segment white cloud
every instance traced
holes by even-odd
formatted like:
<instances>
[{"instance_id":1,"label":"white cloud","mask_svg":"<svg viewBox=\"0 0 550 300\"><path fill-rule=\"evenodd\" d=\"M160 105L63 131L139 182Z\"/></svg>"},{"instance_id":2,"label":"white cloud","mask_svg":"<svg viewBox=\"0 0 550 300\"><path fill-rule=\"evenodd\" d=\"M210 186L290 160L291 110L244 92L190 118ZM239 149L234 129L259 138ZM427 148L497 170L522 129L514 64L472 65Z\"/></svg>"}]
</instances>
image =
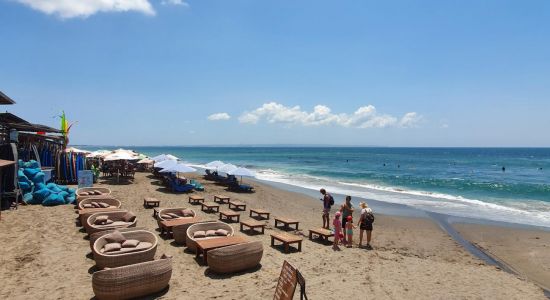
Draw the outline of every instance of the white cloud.
<instances>
[{"instance_id":1,"label":"white cloud","mask_svg":"<svg viewBox=\"0 0 550 300\"><path fill-rule=\"evenodd\" d=\"M182 0L162 0L161 3L163 5L174 5L187 6L185 7L189 6L189 4Z\"/></svg>"},{"instance_id":2,"label":"white cloud","mask_svg":"<svg viewBox=\"0 0 550 300\"><path fill-rule=\"evenodd\" d=\"M231 118L229 114L224 112L225 113L216 113L209 116L208 115L208 120L212 121L216 121L229 120Z\"/></svg>"},{"instance_id":3,"label":"white cloud","mask_svg":"<svg viewBox=\"0 0 550 300\"><path fill-rule=\"evenodd\" d=\"M65 19L79 17L85 18L99 12L127 12L131 11L138 12L148 15L155 15L155 12L151 3L147 0L15 0L34 9L50 15L56 15Z\"/></svg>"},{"instance_id":4,"label":"white cloud","mask_svg":"<svg viewBox=\"0 0 550 300\"><path fill-rule=\"evenodd\" d=\"M240 123L256 124L263 119L270 123L281 123L291 125L296 124L305 126L336 125L344 127L361 128L372 128L401 127L405 128L414 127L421 121L422 117L415 112L411 112L407 113L400 119L390 115L377 113L375 106L370 105L361 107L351 114L344 113L336 114L332 113L330 108L324 105L316 105L311 113L301 109L300 106L288 107L275 102L269 102L252 111L243 113L239 118Z\"/></svg>"}]
</instances>

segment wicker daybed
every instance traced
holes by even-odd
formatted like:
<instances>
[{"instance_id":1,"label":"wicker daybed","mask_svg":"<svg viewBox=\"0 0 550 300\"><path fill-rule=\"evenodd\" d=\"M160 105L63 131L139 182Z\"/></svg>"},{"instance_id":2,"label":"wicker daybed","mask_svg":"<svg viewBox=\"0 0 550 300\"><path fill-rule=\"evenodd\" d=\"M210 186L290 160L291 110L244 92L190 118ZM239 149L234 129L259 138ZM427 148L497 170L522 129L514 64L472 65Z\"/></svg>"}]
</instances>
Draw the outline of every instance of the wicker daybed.
<instances>
[{"instance_id":1,"label":"wicker daybed","mask_svg":"<svg viewBox=\"0 0 550 300\"><path fill-rule=\"evenodd\" d=\"M118 200L114 198L98 198L90 197L80 201L78 204L78 209L80 210L92 208L120 208L122 203ZM84 207L86 206L90 206L94 202L100 204L104 203L110 205L107 207L101 206L97 207L91 206L93 207Z\"/></svg>"},{"instance_id":2,"label":"wicker daybed","mask_svg":"<svg viewBox=\"0 0 550 300\"><path fill-rule=\"evenodd\" d=\"M88 235L98 231L106 230L110 229L121 228L135 227L137 223L137 218L134 218L134 220L125 220L124 217L132 213L127 211L121 210L123 211L111 211L99 212L95 213L88 217L83 225ZM98 216L107 216L114 223L107 225L98 225L94 224Z\"/></svg>"},{"instance_id":3,"label":"wicker daybed","mask_svg":"<svg viewBox=\"0 0 550 300\"><path fill-rule=\"evenodd\" d=\"M128 299L145 296L162 291L168 286L172 273L172 258L163 256L158 260L146 262L95 272L92 276L92 285L94 293L97 299L102 300L113 300Z\"/></svg>"},{"instance_id":4,"label":"wicker daybed","mask_svg":"<svg viewBox=\"0 0 550 300\"><path fill-rule=\"evenodd\" d=\"M186 233L186 245L188 249L194 252L196 251L196 244L195 240L196 240L193 236L196 231L204 231L222 229L227 230L228 232L227 236L233 236L234 232L233 227L223 222L216 221L214 222L197 223L188 227ZM211 237L205 237L199 239L207 239L218 238L222 236L213 236Z\"/></svg>"},{"instance_id":5,"label":"wicker daybed","mask_svg":"<svg viewBox=\"0 0 550 300\"><path fill-rule=\"evenodd\" d=\"M178 218L192 218L196 216L196 214L194 210L186 208L165 208L159 210L157 216L157 222L160 228L160 223L161 221L170 220ZM184 209L188 211L192 214L188 216L184 216L183 213ZM177 215L177 217L167 218L166 217L167 214L173 214Z\"/></svg>"},{"instance_id":6,"label":"wicker daybed","mask_svg":"<svg viewBox=\"0 0 550 300\"><path fill-rule=\"evenodd\" d=\"M261 241L254 241L245 243L233 245L208 251L207 256L208 265L211 271L218 273L230 273L242 271L256 267L260 262L263 255L263 245Z\"/></svg>"},{"instance_id":7,"label":"wicker daybed","mask_svg":"<svg viewBox=\"0 0 550 300\"><path fill-rule=\"evenodd\" d=\"M109 188L103 187L87 187L83 188L80 188L76 190L77 201L78 200L82 200L88 197L99 196L110 196L112 192Z\"/></svg>"},{"instance_id":8,"label":"wicker daybed","mask_svg":"<svg viewBox=\"0 0 550 300\"><path fill-rule=\"evenodd\" d=\"M109 243L107 239L110 235L104 235L98 238L94 243L92 250L97 269L112 268L139 263L153 260L156 252L158 241L156 235L146 230L137 230L133 231L119 232L127 240L137 240L141 242L135 248L122 248L117 251L100 253L102 248Z\"/></svg>"}]
</instances>

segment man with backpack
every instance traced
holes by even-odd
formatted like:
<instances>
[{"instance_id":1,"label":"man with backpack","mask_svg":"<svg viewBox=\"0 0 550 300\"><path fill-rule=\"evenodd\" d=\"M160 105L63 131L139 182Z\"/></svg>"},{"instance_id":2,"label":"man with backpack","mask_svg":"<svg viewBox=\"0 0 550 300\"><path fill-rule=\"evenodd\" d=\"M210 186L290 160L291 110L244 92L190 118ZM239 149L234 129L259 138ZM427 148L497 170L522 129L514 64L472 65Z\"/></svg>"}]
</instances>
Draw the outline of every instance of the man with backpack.
<instances>
[{"instance_id":1,"label":"man with backpack","mask_svg":"<svg viewBox=\"0 0 550 300\"><path fill-rule=\"evenodd\" d=\"M323 216L322 214L323 222L323 228L328 229L330 229L329 226L330 225L329 220L329 216L330 210L332 205L334 205L334 198L328 193L326 191L323 187L321 190L320 188L320 192L323 196L324 197L320 200L323 201Z\"/></svg>"}]
</instances>

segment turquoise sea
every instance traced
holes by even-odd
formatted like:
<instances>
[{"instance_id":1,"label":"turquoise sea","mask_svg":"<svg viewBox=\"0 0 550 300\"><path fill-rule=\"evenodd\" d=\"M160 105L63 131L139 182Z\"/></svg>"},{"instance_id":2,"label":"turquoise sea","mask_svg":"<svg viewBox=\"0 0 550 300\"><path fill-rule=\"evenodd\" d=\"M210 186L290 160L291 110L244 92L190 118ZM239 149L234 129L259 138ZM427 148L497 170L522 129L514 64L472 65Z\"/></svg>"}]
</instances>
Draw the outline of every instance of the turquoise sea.
<instances>
[{"instance_id":1,"label":"turquoise sea","mask_svg":"<svg viewBox=\"0 0 550 300\"><path fill-rule=\"evenodd\" d=\"M219 160L254 169L261 180L284 183L310 189L326 188L334 193L344 194L387 202L404 204L424 210L458 216L550 227L550 148L411 148L357 147L126 147L151 156L163 153L170 153L192 165L201 166L210 161ZM86 147L92 150L101 149L97 147ZM119 147L102 147L110 150Z\"/></svg>"}]
</instances>

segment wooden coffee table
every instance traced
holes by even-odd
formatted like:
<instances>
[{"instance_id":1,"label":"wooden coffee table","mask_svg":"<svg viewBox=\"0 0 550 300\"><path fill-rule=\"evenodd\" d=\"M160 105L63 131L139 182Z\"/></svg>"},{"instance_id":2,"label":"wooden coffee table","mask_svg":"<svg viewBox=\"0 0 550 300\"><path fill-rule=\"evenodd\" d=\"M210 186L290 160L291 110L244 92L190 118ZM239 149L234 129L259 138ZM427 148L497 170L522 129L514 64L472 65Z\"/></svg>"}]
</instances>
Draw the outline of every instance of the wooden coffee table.
<instances>
[{"instance_id":1,"label":"wooden coffee table","mask_svg":"<svg viewBox=\"0 0 550 300\"><path fill-rule=\"evenodd\" d=\"M192 204L198 204L200 202L204 203L204 197L195 195L190 195L188 199L188 202Z\"/></svg>"},{"instance_id":2,"label":"wooden coffee table","mask_svg":"<svg viewBox=\"0 0 550 300\"><path fill-rule=\"evenodd\" d=\"M223 210L225 211L220 211L219 216L219 220L225 220L230 221L239 222L240 218L240 214L236 212L229 210Z\"/></svg>"},{"instance_id":3,"label":"wooden coffee table","mask_svg":"<svg viewBox=\"0 0 550 300\"><path fill-rule=\"evenodd\" d=\"M258 221L248 219L250 220L244 220L240 222L240 230L243 231L244 231L244 227L248 227L249 232L250 231L253 231L257 233L258 231L255 230L255 228L260 228L261 230L261 234L264 234L266 224L263 222Z\"/></svg>"},{"instance_id":4,"label":"wooden coffee table","mask_svg":"<svg viewBox=\"0 0 550 300\"><path fill-rule=\"evenodd\" d=\"M219 212L219 204L212 202L208 202L204 203L204 201L201 205L201 210L205 212Z\"/></svg>"},{"instance_id":5,"label":"wooden coffee table","mask_svg":"<svg viewBox=\"0 0 550 300\"><path fill-rule=\"evenodd\" d=\"M257 215L255 216L257 217L263 218L269 220L270 216L270 212L265 210L259 209L250 209L250 217L254 217L253 214L253 213Z\"/></svg>"},{"instance_id":6,"label":"wooden coffee table","mask_svg":"<svg viewBox=\"0 0 550 300\"><path fill-rule=\"evenodd\" d=\"M209 239L201 240L196 241L197 248L196 255L198 259L202 254L204 264L207 264L207 251L223 247L244 243L248 241L246 238L239 236L231 236L229 237L222 237Z\"/></svg>"},{"instance_id":7,"label":"wooden coffee table","mask_svg":"<svg viewBox=\"0 0 550 300\"><path fill-rule=\"evenodd\" d=\"M170 220L166 220L160 221L160 233L161 235L166 234L171 234L173 226L174 227L175 226L187 224L196 223L200 221L202 219L199 217L193 217L191 218L181 218Z\"/></svg>"},{"instance_id":8,"label":"wooden coffee table","mask_svg":"<svg viewBox=\"0 0 550 300\"><path fill-rule=\"evenodd\" d=\"M245 211L246 209L246 204L238 201L229 201L229 209L240 210Z\"/></svg>"},{"instance_id":9,"label":"wooden coffee table","mask_svg":"<svg viewBox=\"0 0 550 300\"><path fill-rule=\"evenodd\" d=\"M309 239L311 240L313 239L313 235L316 235L325 240L328 241L328 238L334 236L334 233L330 230L323 228L316 228L312 229L309 229Z\"/></svg>"},{"instance_id":10,"label":"wooden coffee table","mask_svg":"<svg viewBox=\"0 0 550 300\"><path fill-rule=\"evenodd\" d=\"M302 238L298 237L297 236L285 233L273 233L275 234L271 234L271 246L274 246L275 239L283 243L286 254L287 253L289 252L289 244L297 243L298 245L298 251L301 251Z\"/></svg>"},{"instance_id":11,"label":"wooden coffee table","mask_svg":"<svg viewBox=\"0 0 550 300\"><path fill-rule=\"evenodd\" d=\"M160 205L160 200L158 200L155 198L150 197L146 197L144 198L144 202L143 204L145 208L159 207Z\"/></svg>"},{"instance_id":12,"label":"wooden coffee table","mask_svg":"<svg viewBox=\"0 0 550 300\"><path fill-rule=\"evenodd\" d=\"M295 225L295 229L298 230L299 225L299 221L298 221L291 219L279 217L277 217L273 220L275 220L275 227L279 226L278 225L278 223L280 223L284 224L284 228L289 228L290 225Z\"/></svg>"},{"instance_id":13,"label":"wooden coffee table","mask_svg":"<svg viewBox=\"0 0 550 300\"><path fill-rule=\"evenodd\" d=\"M221 195L214 195L214 202L216 202L222 204L228 204L230 200L230 197L225 196Z\"/></svg>"}]
</instances>

